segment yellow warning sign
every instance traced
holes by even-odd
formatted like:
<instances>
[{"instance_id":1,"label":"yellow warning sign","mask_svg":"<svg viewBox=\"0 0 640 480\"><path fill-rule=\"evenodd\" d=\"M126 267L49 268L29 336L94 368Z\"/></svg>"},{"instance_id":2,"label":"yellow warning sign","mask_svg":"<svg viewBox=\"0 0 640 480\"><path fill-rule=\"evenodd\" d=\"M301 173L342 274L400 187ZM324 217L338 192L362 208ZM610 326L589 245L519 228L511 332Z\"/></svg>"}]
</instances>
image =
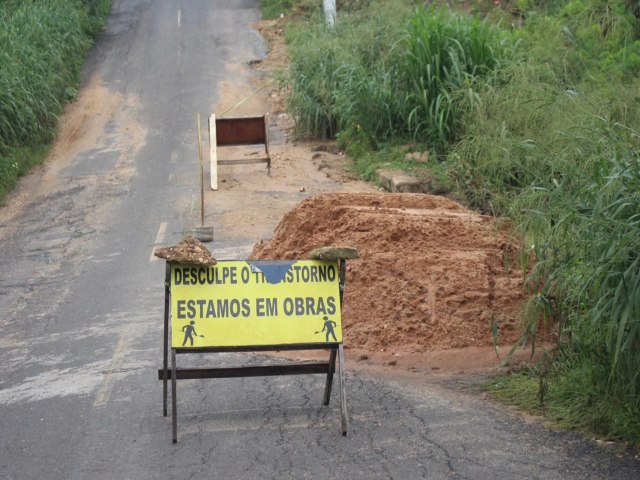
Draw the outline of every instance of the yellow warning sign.
<instances>
[{"instance_id":1,"label":"yellow warning sign","mask_svg":"<svg viewBox=\"0 0 640 480\"><path fill-rule=\"evenodd\" d=\"M342 342L339 288L339 262L301 260L297 261L222 261L211 267L172 265L170 283L172 348L183 348L336 343Z\"/></svg>"}]
</instances>

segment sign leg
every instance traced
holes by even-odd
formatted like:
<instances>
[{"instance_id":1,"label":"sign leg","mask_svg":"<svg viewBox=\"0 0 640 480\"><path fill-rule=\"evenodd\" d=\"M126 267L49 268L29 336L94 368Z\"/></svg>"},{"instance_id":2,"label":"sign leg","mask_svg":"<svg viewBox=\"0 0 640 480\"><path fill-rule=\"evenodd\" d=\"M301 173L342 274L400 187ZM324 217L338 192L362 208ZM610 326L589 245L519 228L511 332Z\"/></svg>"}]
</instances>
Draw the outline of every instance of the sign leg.
<instances>
[{"instance_id":1,"label":"sign leg","mask_svg":"<svg viewBox=\"0 0 640 480\"><path fill-rule=\"evenodd\" d=\"M345 284L346 280L346 260L340 258L339 265L339 287L340 305L341 310L342 308L343 300Z\"/></svg>"},{"instance_id":2,"label":"sign leg","mask_svg":"<svg viewBox=\"0 0 640 480\"><path fill-rule=\"evenodd\" d=\"M340 390L341 412L342 434L346 436L348 428L348 422L346 401L345 380L345 368L344 353L343 344L339 344L339 370Z\"/></svg>"},{"instance_id":3,"label":"sign leg","mask_svg":"<svg viewBox=\"0 0 640 480\"><path fill-rule=\"evenodd\" d=\"M216 120L215 114L212 114L209 119L209 127L210 149L210 170L211 190L218 190L218 178L217 143Z\"/></svg>"},{"instance_id":4,"label":"sign leg","mask_svg":"<svg viewBox=\"0 0 640 480\"><path fill-rule=\"evenodd\" d=\"M332 347L329 360L329 370L327 376L325 390L324 394L323 405L329 405L332 388L333 376L334 376L336 361L337 349Z\"/></svg>"},{"instance_id":5,"label":"sign leg","mask_svg":"<svg viewBox=\"0 0 640 480\"><path fill-rule=\"evenodd\" d=\"M171 368L172 376L171 374L172 392L172 433L173 443L177 443L177 395L176 388L177 384L176 379L176 358L175 349L171 349L171 361L172 363Z\"/></svg>"},{"instance_id":6,"label":"sign leg","mask_svg":"<svg viewBox=\"0 0 640 480\"><path fill-rule=\"evenodd\" d=\"M166 262L165 287L164 310L164 332L163 369L163 416L167 417L168 379L168 357L169 319L169 304L170 300L169 298L170 292L169 288L170 282L170 266L169 262Z\"/></svg>"},{"instance_id":7,"label":"sign leg","mask_svg":"<svg viewBox=\"0 0 640 480\"><path fill-rule=\"evenodd\" d=\"M265 145L265 150L267 159L267 163L268 175L270 175L271 164L271 160L269 152L269 132L268 125L269 115L265 114L264 118L263 116L264 125L265 133L264 131Z\"/></svg>"}]
</instances>

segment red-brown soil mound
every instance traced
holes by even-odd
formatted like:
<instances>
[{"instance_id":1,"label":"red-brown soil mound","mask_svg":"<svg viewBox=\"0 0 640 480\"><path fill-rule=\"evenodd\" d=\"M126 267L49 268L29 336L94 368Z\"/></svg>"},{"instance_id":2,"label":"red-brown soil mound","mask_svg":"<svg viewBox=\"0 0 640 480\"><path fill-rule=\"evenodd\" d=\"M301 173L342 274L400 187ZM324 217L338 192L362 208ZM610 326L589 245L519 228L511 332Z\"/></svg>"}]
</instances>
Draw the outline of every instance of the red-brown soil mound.
<instances>
[{"instance_id":1,"label":"red-brown soil mound","mask_svg":"<svg viewBox=\"0 0 640 480\"><path fill-rule=\"evenodd\" d=\"M307 257L308 252L321 246L346 245L358 248L361 260L348 260L343 315L344 343L350 347L371 349L399 348L417 351L492 345L492 322L499 323L499 344L514 344L521 335L520 316L524 300L522 275L515 258L516 249L505 228L489 217L479 215L446 198L419 194L323 194L304 201L285 216L277 228L271 241L257 243L251 258L268 259L298 259Z\"/></svg>"}]
</instances>

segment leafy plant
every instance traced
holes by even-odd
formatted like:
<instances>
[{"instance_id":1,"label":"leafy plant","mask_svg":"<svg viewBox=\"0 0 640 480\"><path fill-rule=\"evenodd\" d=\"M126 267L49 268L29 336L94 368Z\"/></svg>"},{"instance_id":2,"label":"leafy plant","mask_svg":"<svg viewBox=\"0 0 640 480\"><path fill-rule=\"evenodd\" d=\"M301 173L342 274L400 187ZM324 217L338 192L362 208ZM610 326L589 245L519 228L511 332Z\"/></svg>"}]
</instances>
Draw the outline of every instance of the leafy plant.
<instances>
[{"instance_id":1,"label":"leafy plant","mask_svg":"<svg viewBox=\"0 0 640 480\"><path fill-rule=\"evenodd\" d=\"M51 141L55 133L57 117L79 82L79 73L92 38L100 31L111 4L106 0L77 0L73 1L53 0L31 0L26 2L7 1L0 5L0 199L11 188L18 176L26 172L30 166L42 160L41 151L37 146Z\"/></svg>"},{"instance_id":2,"label":"leafy plant","mask_svg":"<svg viewBox=\"0 0 640 480\"><path fill-rule=\"evenodd\" d=\"M528 57L506 67L480 91L478 107L466 117L467 132L446 160L452 175L470 203L484 210L514 218L523 239L523 265L528 268L527 283L531 292L527 310L525 330L534 341L540 324L555 322L562 328L555 368L548 380L546 396L550 408L567 424L609 436L640 442L640 432L637 419L640 413L640 327L638 322L640 303L640 199L640 121L637 77L626 70L608 69L610 54L623 51L632 37L627 27L622 2L611 2L602 10L602 2L569 2L560 17L533 17L519 34ZM608 37L601 42L603 25L610 25ZM615 28L627 32L623 35L614 33ZM585 32L595 35L589 42Z\"/></svg>"},{"instance_id":3,"label":"leafy plant","mask_svg":"<svg viewBox=\"0 0 640 480\"><path fill-rule=\"evenodd\" d=\"M409 169L414 166L403 163L402 144L416 144L442 155L431 155L429 168L446 173L469 205L494 215L511 217L522 238L521 263L525 271L530 297L524 316L525 339L536 342L540 327L555 325L561 330L553 362L532 380L516 385L518 395L538 389L537 394L526 395L566 426L591 429L603 435L640 442L640 230L640 52L640 30L636 2L628 0L510 1L514 16L507 31L481 20L432 9L408 9L406 3L376 3L352 16L341 14L335 33L327 31L321 18L292 34L291 106L301 134L337 138L355 158L356 170L369 179L378 166L386 164Z\"/></svg>"},{"instance_id":4,"label":"leafy plant","mask_svg":"<svg viewBox=\"0 0 640 480\"><path fill-rule=\"evenodd\" d=\"M459 136L462 126L460 112L475 100L476 81L499 65L511 45L498 29L475 18L455 15L444 10L399 8L395 5L374 4L366 13L353 16L342 15L335 33L327 31L321 18L299 30L291 40L292 65L290 79L292 86L290 109L294 113L299 134L333 138L338 135L343 143L363 142L374 150L379 143L393 140L418 141L440 150Z\"/></svg>"}]
</instances>

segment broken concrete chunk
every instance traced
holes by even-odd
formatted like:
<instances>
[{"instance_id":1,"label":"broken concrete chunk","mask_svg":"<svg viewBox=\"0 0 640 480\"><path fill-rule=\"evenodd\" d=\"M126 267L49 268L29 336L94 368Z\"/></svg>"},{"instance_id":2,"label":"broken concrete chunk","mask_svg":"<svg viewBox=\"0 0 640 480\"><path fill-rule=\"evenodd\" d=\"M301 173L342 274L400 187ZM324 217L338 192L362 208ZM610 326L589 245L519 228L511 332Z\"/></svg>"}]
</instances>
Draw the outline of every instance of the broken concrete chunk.
<instances>
[{"instance_id":1,"label":"broken concrete chunk","mask_svg":"<svg viewBox=\"0 0 640 480\"><path fill-rule=\"evenodd\" d=\"M380 183L386 190L396 193L420 193L422 189L419 179L410 175L403 171L394 169L381 169L376 171L377 176Z\"/></svg>"},{"instance_id":2,"label":"broken concrete chunk","mask_svg":"<svg viewBox=\"0 0 640 480\"><path fill-rule=\"evenodd\" d=\"M198 240L191 236L185 236L183 240L176 246L159 248L155 249L154 255L167 261L190 265L209 266L214 266L217 262L210 251Z\"/></svg>"}]
</instances>

